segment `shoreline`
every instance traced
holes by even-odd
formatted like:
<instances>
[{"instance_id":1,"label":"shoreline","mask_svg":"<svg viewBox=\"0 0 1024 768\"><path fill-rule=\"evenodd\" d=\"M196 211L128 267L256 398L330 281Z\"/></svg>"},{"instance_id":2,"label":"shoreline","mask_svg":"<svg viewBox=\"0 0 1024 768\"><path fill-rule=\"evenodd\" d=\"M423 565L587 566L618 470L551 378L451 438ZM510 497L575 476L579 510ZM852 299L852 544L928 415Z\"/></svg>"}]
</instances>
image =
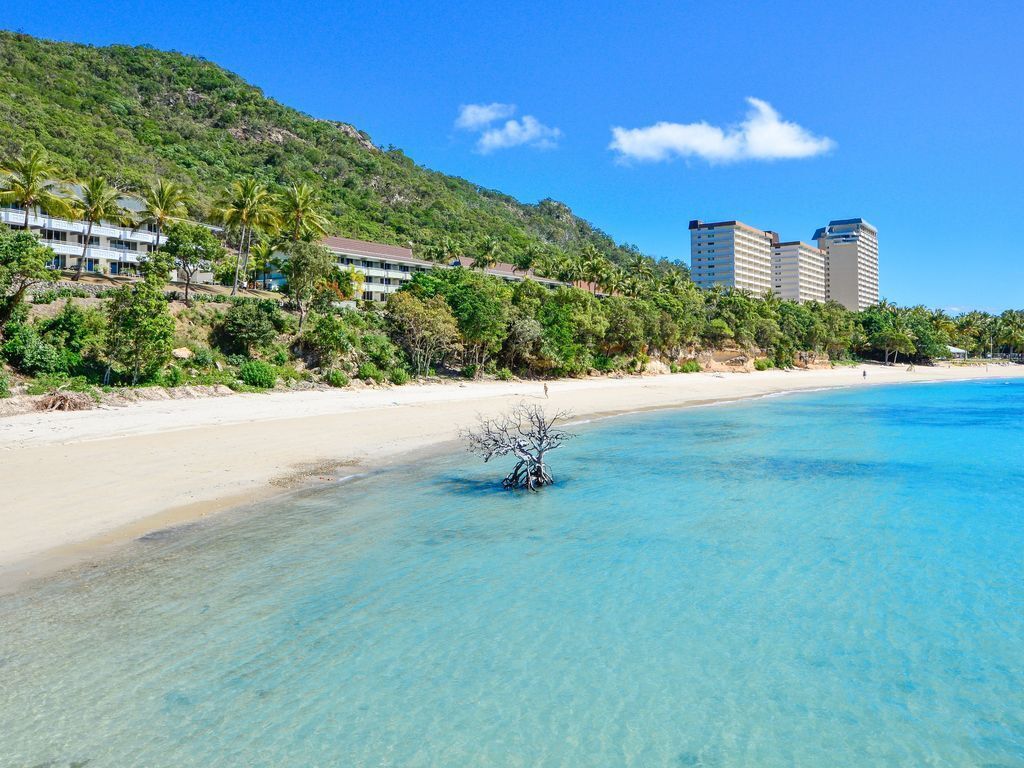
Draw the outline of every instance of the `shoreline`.
<instances>
[{"instance_id":1,"label":"shoreline","mask_svg":"<svg viewBox=\"0 0 1024 768\"><path fill-rule=\"evenodd\" d=\"M540 382L476 382L415 385L396 389L268 394L194 400L151 401L121 408L62 413L21 414L0 419L0 480L7 490L7 508L0 512L0 594L111 552L142 535L193 522L345 476L365 474L425 452L434 453L455 440L460 429L474 423L478 415L494 415L522 399L537 399L572 412L571 422L580 423L653 410L724 405L785 394L878 385L1024 377L1023 366L937 366L909 371L870 364L829 369L718 374L706 373L549 381L550 399L544 400Z\"/></svg>"}]
</instances>

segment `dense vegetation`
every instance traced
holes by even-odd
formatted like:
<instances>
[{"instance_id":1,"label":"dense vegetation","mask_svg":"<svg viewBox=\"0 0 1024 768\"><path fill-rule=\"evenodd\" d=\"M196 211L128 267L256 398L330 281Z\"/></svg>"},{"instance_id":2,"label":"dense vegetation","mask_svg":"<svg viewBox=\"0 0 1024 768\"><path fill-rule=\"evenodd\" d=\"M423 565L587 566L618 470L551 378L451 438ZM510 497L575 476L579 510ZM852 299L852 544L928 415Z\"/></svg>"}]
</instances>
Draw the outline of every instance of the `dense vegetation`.
<instances>
[{"instance_id":1,"label":"dense vegetation","mask_svg":"<svg viewBox=\"0 0 1024 768\"><path fill-rule=\"evenodd\" d=\"M283 300L197 295L189 306L167 283L174 238L142 264L142 278L91 298L74 283L51 286L58 274L44 267L52 254L30 233L0 230L0 294L6 320L0 328L0 361L26 381L28 393L43 393L58 388L88 390L108 384L222 384L237 389L263 389L275 386L347 386L354 378L377 384L404 384L412 375L577 376L593 372L696 371L710 364L714 349L750 367L786 367L865 356L894 363L944 357L950 342L977 354L1024 351L1024 313L1011 311L997 317L973 312L955 318L919 307L906 309L883 303L857 314L834 304L799 304L727 290L700 291L691 283L653 276L639 283L638 295L599 296L574 286L550 289L531 279L513 284L462 267L421 273L384 304L351 309L338 302L340 273L323 247L301 242L289 266L293 284ZM59 311L32 318L29 307L61 302ZM12 380L0 372L0 390L9 394Z\"/></svg>"},{"instance_id":2,"label":"dense vegetation","mask_svg":"<svg viewBox=\"0 0 1024 768\"><path fill-rule=\"evenodd\" d=\"M194 191L193 214L205 214L219 192L237 179L250 176L273 188L306 183L317 189L325 201L330 233L391 243L475 254L498 247L507 260L523 250L574 252L588 246L619 264L637 255L634 248L620 246L555 200L528 206L500 193L418 166L398 149L376 147L367 135L347 124L315 119L277 103L234 74L199 58L142 47L114 46L102 48L43 40L0 30L0 155L10 157L40 144L57 163L63 178L102 176L122 190L142 192L159 176Z\"/></svg>"}]
</instances>

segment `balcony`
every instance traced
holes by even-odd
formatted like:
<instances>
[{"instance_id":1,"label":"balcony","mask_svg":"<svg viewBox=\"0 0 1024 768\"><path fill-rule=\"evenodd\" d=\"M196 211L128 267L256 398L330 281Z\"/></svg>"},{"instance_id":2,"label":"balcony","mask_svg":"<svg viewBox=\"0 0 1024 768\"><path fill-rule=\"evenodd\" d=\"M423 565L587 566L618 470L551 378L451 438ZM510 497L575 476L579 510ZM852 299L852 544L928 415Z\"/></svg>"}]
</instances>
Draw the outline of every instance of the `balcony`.
<instances>
[{"instance_id":1,"label":"balcony","mask_svg":"<svg viewBox=\"0 0 1024 768\"><path fill-rule=\"evenodd\" d=\"M86 258L100 259L133 264L138 263L140 253L133 251L104 248L96 246L90 246L86 251ZM53 240L43 240L41 242L54 250L58 254L72 257L76 259L82 256L82 244Z\"/></svg>"},{"instance_id":2,"label":"balcony","mask_svg":"<svg viewBox=\"0 0 1024 768\"><path fill-rule=\"evenodd\" d=\"M134 230L130 228L98 223L93 225L92 236L112 238L150 244L155 244L156 234L143 229ZM88 222L74 221L33 214L29 215L29 224L31 229L46 229L84 235L88 227ZM24 222L24 211L8 208L0 208L0 222L20 228Z\"/></svg>"}]
</instances>

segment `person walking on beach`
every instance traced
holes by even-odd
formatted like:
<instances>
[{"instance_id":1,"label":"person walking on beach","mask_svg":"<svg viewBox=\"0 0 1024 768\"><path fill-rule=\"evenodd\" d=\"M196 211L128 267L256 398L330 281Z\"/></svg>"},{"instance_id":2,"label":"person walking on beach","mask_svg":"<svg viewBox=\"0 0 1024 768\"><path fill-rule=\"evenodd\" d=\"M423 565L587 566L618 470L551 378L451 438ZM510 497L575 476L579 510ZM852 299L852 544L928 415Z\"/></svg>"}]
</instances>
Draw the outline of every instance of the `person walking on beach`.
<instances>
[{"instance_id":1,"label":"person walking on beach","mask_svg":"<svg viewBox=\"0 0 1024 768\"><path fill-rule=\"evenodd\" d=\"M548 390L548 386L547 382L544 382L543 387L544 394L545 398L549 398Z\"/></svg>"},{"instance_id":2,"label":"person walking on beach","mask_svg":"<svg viewBox=\"0 0 1024 768\"><path fill-rule=\"evenodd\" d=\"M863 378L866 379L867 373L867 371L865 370L861 373L863 373Z\"/></svg>"}]
</instances>

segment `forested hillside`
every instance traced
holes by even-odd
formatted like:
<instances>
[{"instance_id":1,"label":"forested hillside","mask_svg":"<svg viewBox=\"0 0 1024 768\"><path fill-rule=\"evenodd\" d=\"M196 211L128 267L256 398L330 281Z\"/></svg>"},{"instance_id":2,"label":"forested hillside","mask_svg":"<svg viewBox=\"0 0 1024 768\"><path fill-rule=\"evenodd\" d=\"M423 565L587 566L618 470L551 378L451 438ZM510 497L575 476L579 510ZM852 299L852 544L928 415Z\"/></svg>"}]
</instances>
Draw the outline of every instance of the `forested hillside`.
<instances>
[{"instance_id":1,"label":"forested hillside","mask_svg":"<svg viewBox=\"0 0 1024 768\"><path fill-rule=\"evenodd\" d=\"M348 124L316 119L267 98L259 89L213 63L182 54L128 46L97 47L48 41L0 30L0 155L11 156L36 143L49 152L70 178L100 172L126 190L140 189L158 175L189 184L201 205L231 180L252 174L273 185L304 181L316 185L327 205L334 233L398 244L429 245L447 237L471 244L488 237L502 240L512 250L543 242L570 251L589 244L616 263L636 255L553 199L529 206L501 193L417 165L399 149L377 147L369 136Z\"/></svg>"}]
</instances>

